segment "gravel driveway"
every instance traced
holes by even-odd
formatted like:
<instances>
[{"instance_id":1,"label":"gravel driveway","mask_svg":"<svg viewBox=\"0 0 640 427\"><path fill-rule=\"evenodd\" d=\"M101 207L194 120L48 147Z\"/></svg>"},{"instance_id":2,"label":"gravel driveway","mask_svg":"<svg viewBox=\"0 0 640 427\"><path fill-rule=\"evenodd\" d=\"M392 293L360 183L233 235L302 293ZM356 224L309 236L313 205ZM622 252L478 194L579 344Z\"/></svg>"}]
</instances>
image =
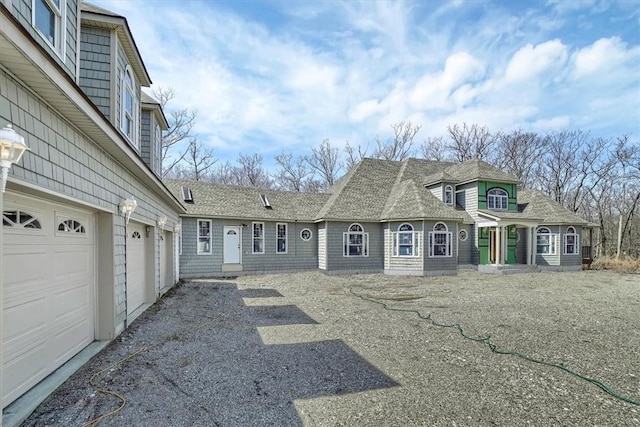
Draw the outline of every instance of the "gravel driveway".
<instances>
[{"instance_id":1,"label":"gravel driveway","mask_svg":"<svg viewBox=\"0 0 640 427\"><path fill-rule=\"evenodd\" d=\"M122 410L99 421L100 426L466 426L576 425L640 426L640 407L607 394L603 389L561 369L494 352L484 343L463 338L458 329L435 326L428 318L440 324L459 324L470 338L489 336L497 351L517 351L537 360L558 364L599 381L623 397L640 402L640 276L591 271L574 273L539 273L504 276L484 275L465 270L455 277L427 278L374 275L328 276L317 273L241 277L231 281L194 281L181 285L155 305L44 402L23 426L80 426L120 406L119 398L97 392L89 382L93 374L129 356L134 355L93 378L94 384L123 396L127 403Z\"/></svg>"}]
</instances>

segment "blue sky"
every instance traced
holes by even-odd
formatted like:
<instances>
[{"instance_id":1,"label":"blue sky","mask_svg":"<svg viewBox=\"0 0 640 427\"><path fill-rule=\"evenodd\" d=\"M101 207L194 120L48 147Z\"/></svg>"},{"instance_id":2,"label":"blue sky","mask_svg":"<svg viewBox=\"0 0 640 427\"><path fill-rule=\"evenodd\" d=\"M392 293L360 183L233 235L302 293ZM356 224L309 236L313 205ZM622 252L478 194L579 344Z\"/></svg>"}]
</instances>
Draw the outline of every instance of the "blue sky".
<instances>
[{"instance_id":1,"label":"blue sky","mask_svg":"<svg viewBox=\"0 0 640 427\"><path fill-rule=\"evenodd\" d=\"M347 1L299 0L275 1L100 0L92 2L126 17L155 86L173 87L177 95L172 107L198 109L198 138L212 146L218 159L234 161L240 153L261 153L268 165L280 151L304 154L327 138L335 145L368 145L377 137L385 139L391 135L390 125L406 119L422 126L415 142L445 134L447 126L464 122L488 126L492 130L520 129L541 132L579 128L595 136L614 137L629 134L636 140L640 137L640 1L560 0L540 1Z\"/></svg>"}]
</instances>

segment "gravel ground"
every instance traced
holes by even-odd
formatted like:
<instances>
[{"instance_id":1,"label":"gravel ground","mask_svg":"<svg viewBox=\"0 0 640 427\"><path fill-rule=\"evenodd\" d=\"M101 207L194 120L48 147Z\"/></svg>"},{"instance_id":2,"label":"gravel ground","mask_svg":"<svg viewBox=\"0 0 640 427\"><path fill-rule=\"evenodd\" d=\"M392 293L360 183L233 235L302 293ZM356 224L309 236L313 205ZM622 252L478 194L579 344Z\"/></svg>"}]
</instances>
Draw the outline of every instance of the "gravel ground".
<instances>
[{"instance_id":1,"label":"gravel ground","mask_svg":"<svg viewBox=\"0 0 640 427\"><path fill-rule=\"evenodd\" d=\"M499 351L518 351L538 360L558 364L603 382L621 395L640 402L640 276L602 272L546 273L496 276L464 271L455 277L427 278L374 275L328 276L317 273L241 277L231 281L194 281L179 286L140 317L134 324L57 390L23 425L28 426L80 426L120 406L118 398L97 392L89 383L91 375L133 354L130 358L94 377L95 384L119 394L127 401L124 409L99 421L100 426L511 426L519 425L640 426L640 406L617 399L597 386L559 369L513 356L493 353L488 345L463 338L457 329L434 326L427 317L439 323L460 324L469 337L489 336Z\"/></svg>"}]
</instances>

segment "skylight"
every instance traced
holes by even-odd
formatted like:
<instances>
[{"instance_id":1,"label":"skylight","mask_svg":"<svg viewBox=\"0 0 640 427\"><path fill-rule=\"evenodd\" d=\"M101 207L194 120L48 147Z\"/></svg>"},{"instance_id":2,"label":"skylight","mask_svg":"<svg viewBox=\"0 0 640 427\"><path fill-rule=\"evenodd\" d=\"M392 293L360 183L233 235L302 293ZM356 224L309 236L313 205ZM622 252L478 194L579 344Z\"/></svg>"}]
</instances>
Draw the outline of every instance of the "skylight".
<instances>
[{"instance_id":1,"label":"skylight","mask_svg":"<svg viewBox=\"0 0 640 427\"><path fill-rule=\"evenodd\" d=\"M269 202L265 194L260 194L260 198L263 205L266 209L272 209L272 207Z\"/></svg>"},{"instance_id":2,"label":"skylight","mask_svg":"<svg viewBox=\"0 0 640 427\"><path fill-rule=\"evenodd\" d=\"M194 202L191 190L187 187L182 186L183 197L184 201L188 203L194 203Z\"/></svg>"}]
</instances>

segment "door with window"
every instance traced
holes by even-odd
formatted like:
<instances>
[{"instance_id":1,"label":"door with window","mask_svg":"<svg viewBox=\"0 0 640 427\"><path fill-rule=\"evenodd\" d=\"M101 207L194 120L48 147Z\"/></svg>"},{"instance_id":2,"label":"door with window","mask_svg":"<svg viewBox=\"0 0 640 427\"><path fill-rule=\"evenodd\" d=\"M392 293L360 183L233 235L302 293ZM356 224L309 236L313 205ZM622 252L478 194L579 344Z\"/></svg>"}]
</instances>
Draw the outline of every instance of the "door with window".
<instances>
[{"instance_id":1,"label":"door with window","mask_svg":"<svg viewBox=\"0 0 640 427\"><path fill-rule=\"evenodd\" d=\"M240 236L241 230L239 226L224 226L223 231L224 235L223 246L223 262L226 264L240 264L241 256L240 258L241 252Z\"/></svg>"}]
</instances>

